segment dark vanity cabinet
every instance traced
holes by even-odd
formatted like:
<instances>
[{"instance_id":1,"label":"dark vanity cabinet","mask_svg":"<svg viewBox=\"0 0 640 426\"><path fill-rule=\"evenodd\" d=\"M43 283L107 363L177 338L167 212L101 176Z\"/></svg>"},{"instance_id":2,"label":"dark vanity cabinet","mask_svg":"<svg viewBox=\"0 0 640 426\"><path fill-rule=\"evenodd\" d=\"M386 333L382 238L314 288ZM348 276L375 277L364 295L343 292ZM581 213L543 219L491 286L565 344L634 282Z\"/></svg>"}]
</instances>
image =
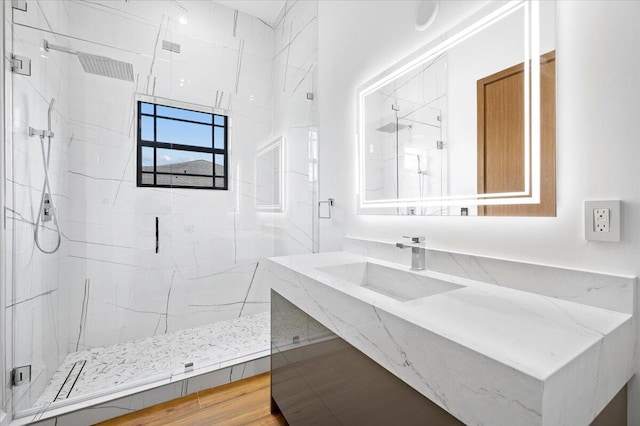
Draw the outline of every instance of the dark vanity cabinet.
<instances>
[{"instance_id":1,"label":"dark vanity cabinet","mask_svg":"<svg viewBox=\"0 0 640 426\"><path fill-rule=\"evenodd\" d=\"M462 423L322 325L276 292L271 291L271 383L272 411L281 411L290 425L434 425L461 425Z\"/></svg>"}]
</instances>

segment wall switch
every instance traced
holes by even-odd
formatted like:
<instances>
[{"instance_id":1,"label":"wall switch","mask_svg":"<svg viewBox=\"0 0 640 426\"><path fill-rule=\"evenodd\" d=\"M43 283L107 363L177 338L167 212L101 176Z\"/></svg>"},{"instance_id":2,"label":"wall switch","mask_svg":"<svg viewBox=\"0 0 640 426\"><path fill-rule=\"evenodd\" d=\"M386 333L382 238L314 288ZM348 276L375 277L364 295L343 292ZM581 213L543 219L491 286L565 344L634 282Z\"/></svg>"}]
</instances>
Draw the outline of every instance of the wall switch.
<instances>
[{"instance_id":1,"label":"wall switch","mask_svg":"<svg viewBox=\"0 0 640 426\"><path fill-rule=\"evenodd\" d=\"M605 241L616 242L620 241L621 209L621 202L618 200L610 201L585 201L585 239L592 241Z\"/></svg>"}]
</instances>

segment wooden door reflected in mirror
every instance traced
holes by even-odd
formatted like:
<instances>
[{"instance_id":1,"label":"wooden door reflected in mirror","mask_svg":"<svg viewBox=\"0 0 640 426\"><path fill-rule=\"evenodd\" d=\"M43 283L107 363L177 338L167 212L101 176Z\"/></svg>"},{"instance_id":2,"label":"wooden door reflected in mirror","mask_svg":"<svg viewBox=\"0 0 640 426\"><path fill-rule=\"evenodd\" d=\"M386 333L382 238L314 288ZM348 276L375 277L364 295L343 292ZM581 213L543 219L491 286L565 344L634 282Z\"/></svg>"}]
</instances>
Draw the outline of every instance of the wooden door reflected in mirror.
<instances>
[{"instance_id":1,"label":"wooden door reflected in mirror","mask_svg":"<svg viewBox=\"0 0 640 426\"><path fill-rule=\"evenodd\" d=\"M477 85L478 137L477 145L478 153L478 193L516 192L525 190L524 135L524 67L522 63L479 80ZM540 204L535 204L478 206L478 214L488 216L556 216L556 149L555 50L541 56L540 67L540 106L541 110L540 169Z\"/></svg>"}]
</instances>

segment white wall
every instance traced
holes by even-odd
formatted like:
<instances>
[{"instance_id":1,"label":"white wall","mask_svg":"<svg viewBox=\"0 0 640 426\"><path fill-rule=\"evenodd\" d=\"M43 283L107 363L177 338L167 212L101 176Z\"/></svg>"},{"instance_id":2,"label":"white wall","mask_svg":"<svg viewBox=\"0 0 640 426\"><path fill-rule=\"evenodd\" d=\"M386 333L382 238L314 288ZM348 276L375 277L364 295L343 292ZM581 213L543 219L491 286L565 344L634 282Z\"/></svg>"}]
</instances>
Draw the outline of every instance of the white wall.
<instances>
[{"instance_id":1,"label":"white wall","mask_svg":"<svg viewBox=\"0 0 640 426\"><path fill-rule=\"evenodd\" d=\"M559 1L557 8L557 188L558 214L556 218L446 217L425 217L357 216L356 209L355 89L361 83L420 47L446 28L447 9L453 2L441 2L441 15L427 34L413 30L415 3L400 1L344 1L340 2L319 2L319 40L320 58L319 93L322 100L320 107L320 136L323 141L321 152L320 197L336 197L335 221L321 223L321 250L341 249L341 236L346 235L393 241L406 234L426 235L428 247L614 273L640 275L640 174L637 162L640 157L640 87L637 77L640 73L640 55L636 45L640 37L640 2L614 1ZM623 201L623 240L619 243L586 242L583 237L583 202L590 199L619 199ZM640 411L640 400L636 388L632 388L629 407ZM629 424L640 424L640 417L634 417ZM358 22L358 31L353 31L353 22Z\"/></svg>"}]
</instances>

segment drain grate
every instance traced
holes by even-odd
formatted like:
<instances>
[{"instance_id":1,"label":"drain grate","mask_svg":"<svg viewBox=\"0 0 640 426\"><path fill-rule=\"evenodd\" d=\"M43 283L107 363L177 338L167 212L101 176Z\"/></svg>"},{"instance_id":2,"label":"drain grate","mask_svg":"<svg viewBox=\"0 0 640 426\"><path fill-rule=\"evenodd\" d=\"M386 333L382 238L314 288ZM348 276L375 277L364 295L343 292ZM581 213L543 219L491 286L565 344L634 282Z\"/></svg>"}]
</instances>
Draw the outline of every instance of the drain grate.
<instances>
[{"instance_id":1,"label":"drain grate","mask_svg":"<svg viewBox=\"0 0 640 426\"><path fill-rule=\"evenodd\" d=\"M74 363L69 372L64 382L60 388L53 401L58 401L67 399L71 393L80 375L86 364L86 360L82 360Z\"/></svg>"}]
</instances>

